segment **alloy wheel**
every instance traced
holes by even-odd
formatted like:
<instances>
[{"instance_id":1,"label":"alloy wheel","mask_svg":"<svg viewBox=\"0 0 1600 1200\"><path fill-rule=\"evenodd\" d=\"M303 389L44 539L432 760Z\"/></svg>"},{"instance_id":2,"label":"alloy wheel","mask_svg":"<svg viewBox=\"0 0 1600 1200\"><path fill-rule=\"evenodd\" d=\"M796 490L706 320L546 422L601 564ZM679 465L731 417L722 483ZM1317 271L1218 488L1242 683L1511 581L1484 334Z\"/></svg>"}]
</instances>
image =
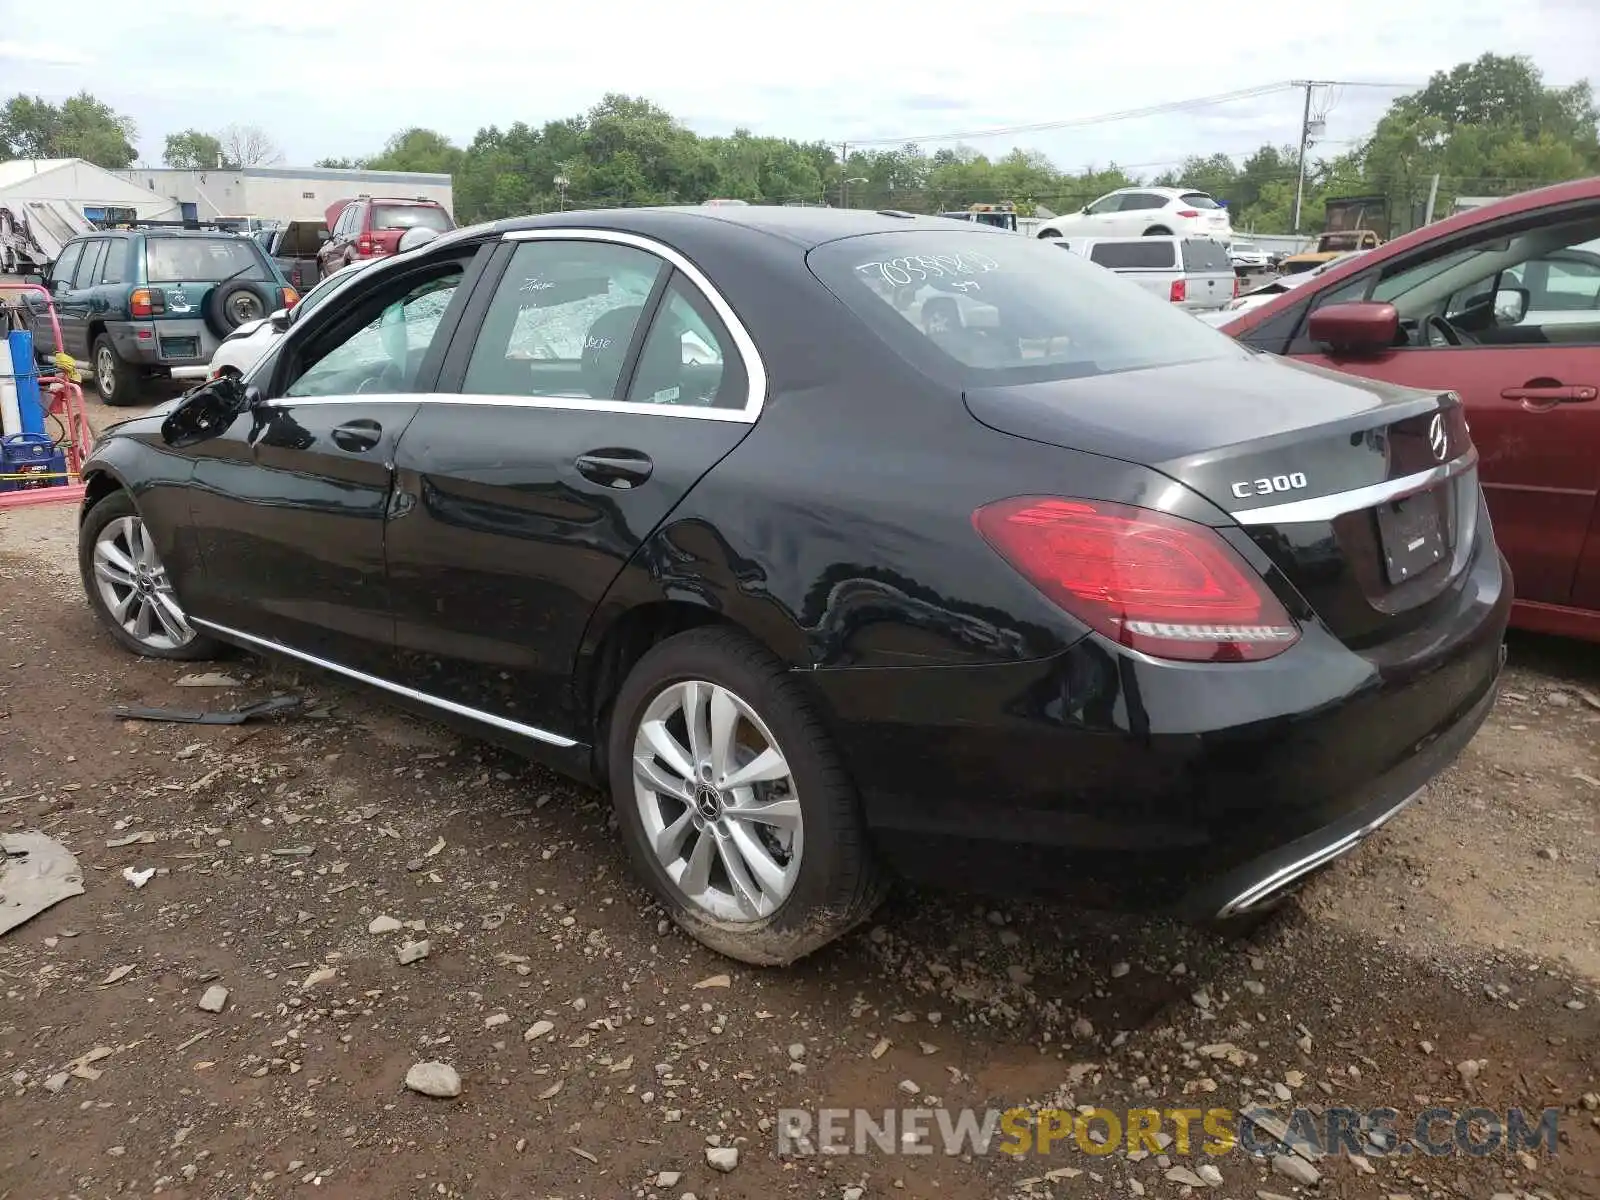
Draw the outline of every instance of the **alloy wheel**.
<instances>
[{"instance_id":1,"label":"alloy wheel","mask_svg":"<svg viewBox=\"0 0 1600 1200\"><path fill-rule=\"evenodd\" d=\"M634 789L648 847L683 897L702 912L721 921L747 923L770 917L790 895L799 876L803 849L803 820L798 794L788 761L769 729L750 705L731 690L710 682L691 680L664 687L646 706L636 730L633 749Z\"/></svg>"},{"instance_id":2,"label":"alloy wheel","mask_svg":"<svg viewBox=\"0 0 1600 1200\"><path fill-rule=\"evenodd\" d=\"M103 397L114 392L116 381L116 368L111 348L102 345L95 357L97 387Z\"/></svg>"},{"instance_id":3,"label":"alloy wheel","mask_svg":"<svg viewBox=\"0 0 1600 1200\"><path fill-rule=\"evenodd\" d=\"M176 650L190 643L197 637L177 601L166 572L139 517L127 516L111 520L96 536L92 556L94 580L101 599L110 617L137 642L153 650Z\"/></svg>"}]
</instances>

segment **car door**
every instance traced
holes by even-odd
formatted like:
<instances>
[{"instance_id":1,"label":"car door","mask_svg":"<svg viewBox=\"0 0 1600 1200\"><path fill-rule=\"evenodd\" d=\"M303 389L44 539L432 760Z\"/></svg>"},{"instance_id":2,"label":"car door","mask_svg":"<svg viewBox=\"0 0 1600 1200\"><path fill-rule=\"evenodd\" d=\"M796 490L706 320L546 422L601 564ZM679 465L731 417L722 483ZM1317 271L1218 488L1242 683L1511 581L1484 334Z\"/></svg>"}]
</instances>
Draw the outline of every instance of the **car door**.
<instances>
[{"instance_id":1,"label":"car door","mask_svg":"<svg viewBox=\"0 0 1600 1200\"><path fill-rule=\"evenodd\" d=\"M62 324L60 306L70 293L75 273L86 242L78 241L67 244L44 277L44 285L51 295L51 303L56 309L55 322L51 320L49 309L42 298L35 293L24 293L24 302L29 310L36 352L52 354L64 348L56 344L56 327ZM66 340L64 325L60 336Z\"/></svg>"},{"instance_id":2,"label":"car door","mask_svg":"<svg viewBox=\"0 0 1600 1200\"><path fill-rule=\"evenodd\" d=\"M1594 520L1600 480L1600 308L1583 313L1539 307L1543 295L1518 286L1542 271L1545 255L1600 238L1600 208L1575 217L1570 210L1522 221L1516 228L1490 227L1468 242L1425 248L1316 297L1311 305L1366 297L1393 303L1408 326L1442 317L1445 323L1411 331L1411 344L1365 356L1335 355L1298 338L1292 352L1345 371L1418 387L1454 390L1462 397L1480 460L1480 476L1500 546L1512 568L1518 602L1561 605L1574 603L1579 564ZM1527 313L1513 317L1506 305L1520 293L1528 298Z\"/></svg>"},{"instance_id":3,"label":"car door","mask_svg":"<svg viewBox=\"0 0 1600 1200\"><path fill-rule=\"evenodd\" d=\"M347 670L382 674L392 661L393 627L384 568L384 516L392 497L394 450L437 371L436 338L453 317L474 249L457 247L354 282L351 291L294 326L251 379L260 397L224 434L198 446L192 488L191 517L204 577L186 601L194 617L248 640L276 645Z\"/></svg>"},{"instance_id":4,"label":"car door","mask_svg":"<svg viewBox=\"0 0 1600 1200\"><path fill-rule=\"evenodd\" d=\"M1120 210L1127 193L1114 193L1093 202L1085 211L1082 232L1087 235L1098 237L1107 237L1118 236Z\"/></svg>"},{"instance_id":5,"label":"car door","mask_svg":"<svg viewBox=\"0 0 1600 1200\"><path fill-rule=\"evenodd\" d=\"M88 333L90 320L94 309L96 294L107 251L107 240L102 237L86 241L69 289L55 301L61 320L63 341L67 352L80 361L87 361L91 354Z\"/></svg>"},{"instance_id":6,"label":"car door","mask_svg":"<svg viewBox=\"0 0 1600 1200\"><path fill-rule=\"evenodd\" d=\"M450 349L439 390L459 395L427 398L397 449L397 497L388 519L387 552L396 626L398 677L403 684L450 704L462 706L538 740L583 737L570 692L574 663L589 618L628 559L702 475L744 438L760 407L765 380L749 339L723 298L691 263L669 248L646 239L599 230L539 230L507 235Z\"/></svg>"},{"instance_id":7,"label":"car door","mask_svg":"<svg viewBox=\"0 0 1600 1200\"><path fill-rule=\"evenodd\" d=\"M1164 219L1160 212L1167 204L1166 198L1152 193L1135 192L1124 194L1113 224L1118 236L1142 236L1152 224L1164 225L1170 234L1177 232L1172 221Z\"/></svg>"}]
</instances>

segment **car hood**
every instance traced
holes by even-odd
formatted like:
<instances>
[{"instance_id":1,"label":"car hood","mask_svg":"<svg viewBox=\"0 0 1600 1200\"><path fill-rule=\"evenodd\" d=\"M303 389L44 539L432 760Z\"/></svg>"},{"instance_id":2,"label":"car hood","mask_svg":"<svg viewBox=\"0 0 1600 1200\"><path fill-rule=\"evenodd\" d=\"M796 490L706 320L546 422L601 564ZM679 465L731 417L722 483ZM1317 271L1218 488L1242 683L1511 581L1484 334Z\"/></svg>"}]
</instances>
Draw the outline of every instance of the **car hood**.
<instances>
[{"instance_id":1,"label":"car hood","mask_svg":"<svg viewBox=\"0 0 1600 1200\"><path fill-rule=\"evenodd\" d=\"M1270 355L1251 352L1210 361L1112 373L1092 377L967 391L967 409L983 424L1016 436L1151 466L1248 442L1258 442L1312 427L1328 427L1348 420L1365 427L1374 411L1387 406L1437 398L1437 393L1423 392Z\"/></svg>"}]
</instances>

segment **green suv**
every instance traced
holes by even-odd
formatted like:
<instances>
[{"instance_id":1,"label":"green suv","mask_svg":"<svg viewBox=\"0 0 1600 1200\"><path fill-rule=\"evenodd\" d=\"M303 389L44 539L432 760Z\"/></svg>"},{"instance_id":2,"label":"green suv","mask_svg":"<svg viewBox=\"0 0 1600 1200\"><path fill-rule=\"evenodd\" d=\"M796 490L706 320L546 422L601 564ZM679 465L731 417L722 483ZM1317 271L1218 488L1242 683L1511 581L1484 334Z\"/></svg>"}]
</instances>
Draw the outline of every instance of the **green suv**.
<instances>
[{"instance_id":1,"label":"green suv","mask_svg":"<svg viewBox=\"0 0 1600 1200\"><path fill-rule=\"evenodd\" d=\"M43 277L57 312L63 346L58 347L43 301L34 296L28 301L36 351L43 360L62 349L88 371L106 405L135 403L143 381L170 377L174 368L206 367L219 344L238 326L294 304L299 296L254 239L229 233L180 229L119 228L80 237L68 243Z\"/></svg>"}]
</instances>

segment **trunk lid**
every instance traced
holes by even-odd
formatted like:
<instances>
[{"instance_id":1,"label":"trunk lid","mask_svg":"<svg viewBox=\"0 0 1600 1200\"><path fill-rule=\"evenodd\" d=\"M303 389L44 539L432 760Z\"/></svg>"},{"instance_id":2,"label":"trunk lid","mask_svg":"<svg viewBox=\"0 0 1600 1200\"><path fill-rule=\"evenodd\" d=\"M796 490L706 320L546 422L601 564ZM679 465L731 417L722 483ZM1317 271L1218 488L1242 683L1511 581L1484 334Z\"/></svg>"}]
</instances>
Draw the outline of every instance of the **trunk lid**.
<instances>
[{"instance_id":1,"label":"trunk lid","mask_svg":"<svg viewBox=\"0 0 1600 1200\"><path fill-rule=\"evenodd\" d=\"M1335 635L1354 647L1364 646L1414 629L1470 562L1480 510L1476 458L1459 399L1451 393L1422 392L1263 356L1118 373L1042 384L968 390L965 400L974 418L1001 432L1149 466L1211 501L1237 523L1225 536L1259 547Z\"/></svg>"}]
</instances>

